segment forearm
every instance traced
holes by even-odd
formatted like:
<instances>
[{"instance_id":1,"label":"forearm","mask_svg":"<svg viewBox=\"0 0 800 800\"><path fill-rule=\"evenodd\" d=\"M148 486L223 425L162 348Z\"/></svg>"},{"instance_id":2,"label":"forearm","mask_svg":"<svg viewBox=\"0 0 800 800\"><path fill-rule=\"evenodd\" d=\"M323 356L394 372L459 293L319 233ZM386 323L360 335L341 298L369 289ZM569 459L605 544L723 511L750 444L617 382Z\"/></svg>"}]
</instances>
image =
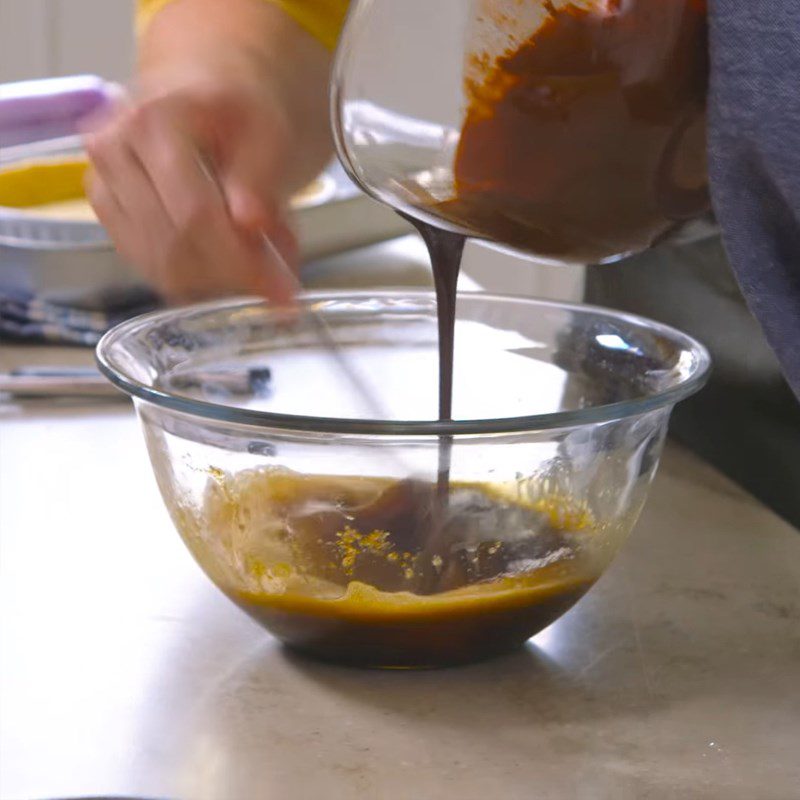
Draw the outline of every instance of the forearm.
<instances>
[{"instance_id":1,"label":"forearm","mask_svg":"<svg viewBox=\"0 0 800 800\"><path fill-rule=\"evenodd\" d=\"M328 110L328 83L331 57L329 51L278 7L263 0L175 0L161 10L141 34L139 44L138 77L144 91L165 88L181 80L192 71L215 71L262 84L264 91L274 95L287 120L294 153L287 181L289 190L297 189L316 174L332 154Z\"/></svg>"}]
</instances>

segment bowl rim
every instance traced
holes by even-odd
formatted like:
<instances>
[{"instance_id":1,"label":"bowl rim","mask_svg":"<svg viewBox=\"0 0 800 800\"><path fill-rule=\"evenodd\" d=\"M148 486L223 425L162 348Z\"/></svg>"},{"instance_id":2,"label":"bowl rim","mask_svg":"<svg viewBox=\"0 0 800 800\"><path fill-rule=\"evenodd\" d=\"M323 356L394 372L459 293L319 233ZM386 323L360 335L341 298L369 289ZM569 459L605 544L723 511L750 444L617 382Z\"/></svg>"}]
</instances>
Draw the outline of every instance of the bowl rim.
<instances>
[{"instance_id":1,"label":"bowl rim","mask_svg":"<svg viewBox=\"0 0 800 800\"><path fill-rule=\"evenodd\" d=\"M96 347L95 356L99 369L112 384L134 398L164 408L191 416L252 427L307 433L383 436L471 436L475 435L532 432L570 428L625 419L674 405L699 391L708 380L712 362L707 348L692 337L675 328L638 315L594 305L476 291L464 295L494 302L512 302L582 314L593 313L641 327L677 342L694 355L694 368L687 378L653 395L580 409L504 418L442 421L436 420L380 420L360 418L318 417L240 408L165 392L138 381L112 362L110 353L113 346L135 330L192 313L232 310L266 303L261 297L236 297L151 312L120 323L105 334ZM373 290L324 290L301 293L299 302L308 305L327 301L395 299L399 296L411 299L432 299L433 291L400 288Z\"/></svg>"}]
</instances>

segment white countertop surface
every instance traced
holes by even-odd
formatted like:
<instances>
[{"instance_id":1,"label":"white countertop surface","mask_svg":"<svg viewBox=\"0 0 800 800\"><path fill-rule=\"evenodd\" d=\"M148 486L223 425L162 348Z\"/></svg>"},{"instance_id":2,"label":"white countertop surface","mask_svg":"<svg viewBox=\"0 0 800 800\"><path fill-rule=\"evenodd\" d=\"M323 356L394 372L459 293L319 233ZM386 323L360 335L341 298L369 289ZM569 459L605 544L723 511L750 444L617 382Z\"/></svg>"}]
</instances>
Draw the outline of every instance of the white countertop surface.
<instances>
[{"instance_id":1,"label":"white countertop surface","mask_svg":"<svg viewBox=\"0 0 800 800\"><path fill-rule=\"evenodd\" d=\"M615 564L585 599L521 653L479 665L435 672L365 672L315 663L288 653L214 589L184 549L161 503L133 412L128 404L60 404L52 401L0 405L0 800L119 795L187 800L378 800L605 799L790 800L800 795L800 535L717 473L680 449L669 447L641 522ZM64 351L1 348L0 367L64 358ZM73 362L87 355L69 351Z\"/></svg>"}]
</instances>

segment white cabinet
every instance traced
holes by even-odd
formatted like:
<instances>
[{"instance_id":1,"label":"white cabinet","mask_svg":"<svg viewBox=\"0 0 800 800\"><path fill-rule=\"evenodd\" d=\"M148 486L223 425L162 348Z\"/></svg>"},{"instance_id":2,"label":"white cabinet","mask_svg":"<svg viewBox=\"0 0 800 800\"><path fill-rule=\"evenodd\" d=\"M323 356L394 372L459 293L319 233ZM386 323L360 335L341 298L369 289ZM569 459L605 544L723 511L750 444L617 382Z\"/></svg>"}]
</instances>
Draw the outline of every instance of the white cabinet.
<instances>
[{"instance_id":1,"label":"white cabinet","mask_svg":"<svg viewBox=\"0 0 800 800\"><path fill-rule=\"evenodd\" d=\"M553 266L501 252L475 242L470 242L465 250L462 271L486 292L573 302L580 302L583 298L585 279L585 268L581 266Z\"/></svg>"},{"instance_id":2,"label":"white cabinet","mask_svg":"<svg viewBox=\"0 0 800 800\"><path fill-rule=\"evenodd\" d=\"M130 74L133 61L133 0L0 0L0 82L93 72L111 80L126 81Z\"/></svg>"}]
</instances>

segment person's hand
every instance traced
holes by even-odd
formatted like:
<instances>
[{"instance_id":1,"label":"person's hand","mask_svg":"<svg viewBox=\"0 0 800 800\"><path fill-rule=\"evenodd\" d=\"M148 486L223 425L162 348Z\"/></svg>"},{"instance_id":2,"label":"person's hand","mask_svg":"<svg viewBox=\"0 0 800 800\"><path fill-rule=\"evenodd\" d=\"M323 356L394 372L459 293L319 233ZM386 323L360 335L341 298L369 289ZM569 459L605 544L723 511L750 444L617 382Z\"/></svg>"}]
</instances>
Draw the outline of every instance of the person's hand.
<instances>
[{"instance_id":1,"label":"person's hand","mask_svg":"<svg viewBox=\"0 0 800 800\"><path fill-rule=\"evenodd\" d=\"M85 138L92 167L86 181L91 202L121 253L169 300L180 301L232 293L256 293L279 302L289 299L297 281L276 263L275 250L296 270L298 247L285 216L288 197L317 175L332 154L327 102L330 53L277 5L259 0L174 0L161 8L139 37L137 86L130 99L94 125ZM275 248L264 248L266 235Z\"/></svg>"},{"instance_id":2,"label":"person's hand","mask_svg":"<svg viewBox=\"0 0 800 800\"><path fill-rule=\"evenodd\" d=\"M122 102L85 137L92 168L87 179L87 192L93 206L123 258L139 268L146 279L169 301L184 301L230 293L255 293L277 301L286 301L293 293L292 279L267 254L262 237L266 234L293 269L297 263L297 244L287 222L284 207L286 180L284 166L291 158L291 128L278 91L263 80L263 76L241 59L239 63L193 68L141 89L137 97Z\"/></svg>"}]
</instances>

